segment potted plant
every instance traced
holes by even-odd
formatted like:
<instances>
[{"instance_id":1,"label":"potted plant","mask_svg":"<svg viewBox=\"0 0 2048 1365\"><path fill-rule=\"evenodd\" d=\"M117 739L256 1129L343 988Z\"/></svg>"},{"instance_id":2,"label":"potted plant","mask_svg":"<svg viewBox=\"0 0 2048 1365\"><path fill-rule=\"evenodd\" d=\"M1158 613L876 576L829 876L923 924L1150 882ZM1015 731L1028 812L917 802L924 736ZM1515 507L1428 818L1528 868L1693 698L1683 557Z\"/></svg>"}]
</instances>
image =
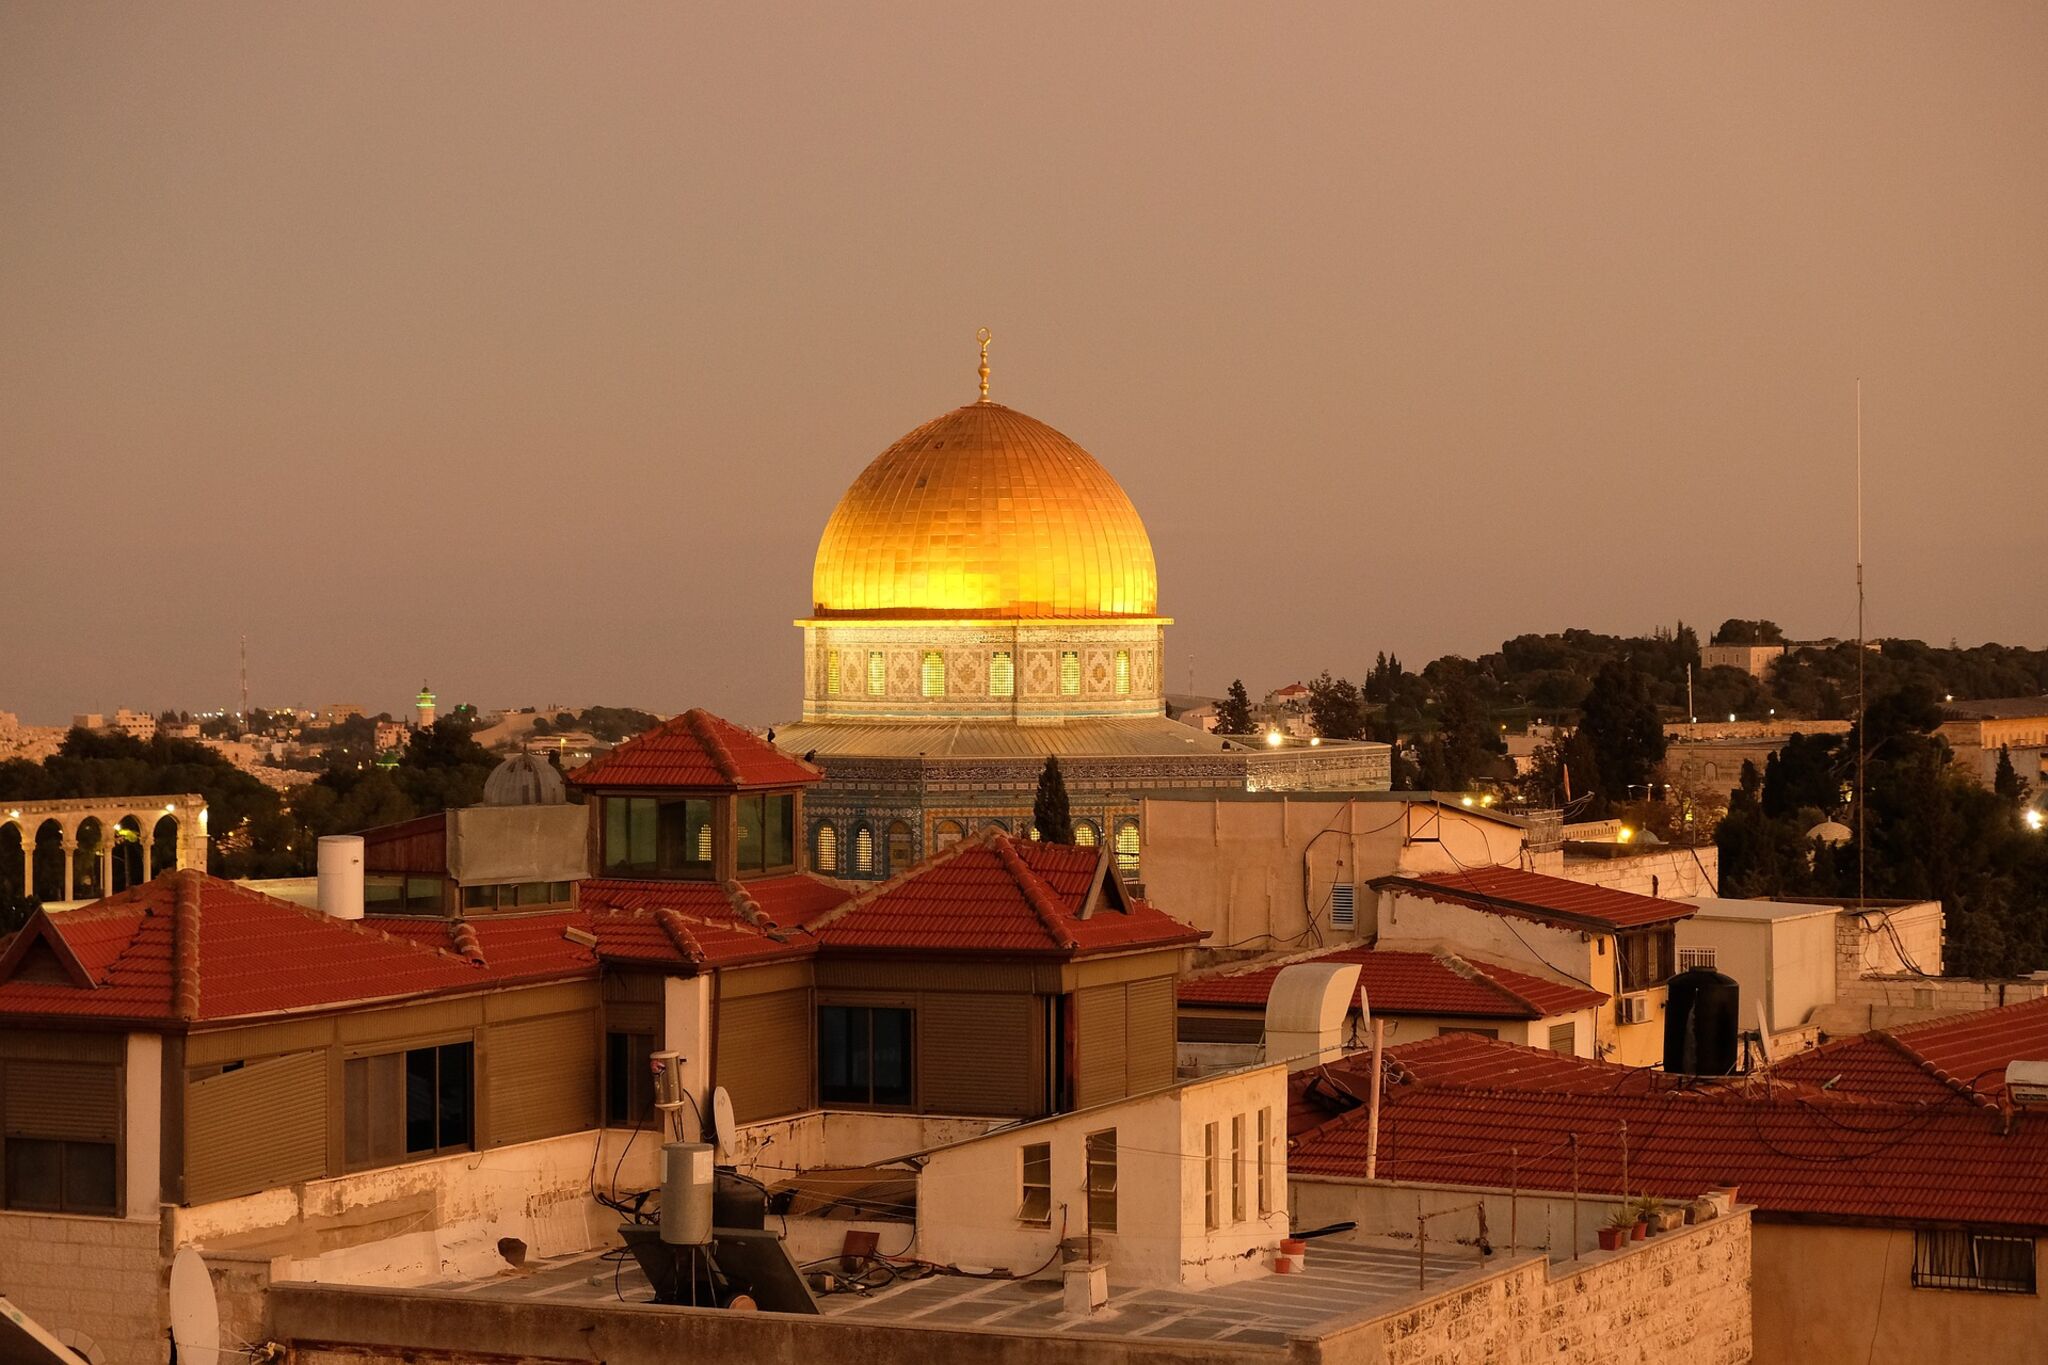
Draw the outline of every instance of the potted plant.
<instances>
[{"instance_id":1,"label":"potted plant","mask_svg":"<svg viewBox=\"0 0 2048 1365\"><path fill-rule=\"evenodd\" d=\"M1630 1204L1643 1231L1636 1233L1638 1238L1649 1232L1664 1232L1671 1226L1663 1220L1664 1211L1659 1200L1646 1194L1635 1199Z\"/></svg>"},{"instance_id":2,"label":"potted plant","mask_svg":"<svg viewBox=\"0 0 2048 1365\"><path fill-rule=\"evenodd\" d=\"M1616 1209L1603 1226L1598 1229L1599 1246L1603 1250L1611 1251L1618 1250L1630 1237L1636 1222L1635 1214L1632 1208L1624 1206Z\"/></svg>"}]
</instances>

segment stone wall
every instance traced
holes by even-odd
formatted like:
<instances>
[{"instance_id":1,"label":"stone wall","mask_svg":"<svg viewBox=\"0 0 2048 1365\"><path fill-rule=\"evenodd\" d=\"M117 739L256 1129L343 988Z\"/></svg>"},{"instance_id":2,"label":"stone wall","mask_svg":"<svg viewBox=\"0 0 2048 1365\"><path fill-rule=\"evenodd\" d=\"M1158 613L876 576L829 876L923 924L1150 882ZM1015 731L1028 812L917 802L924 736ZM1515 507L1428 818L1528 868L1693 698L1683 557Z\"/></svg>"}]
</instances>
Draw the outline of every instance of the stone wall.
<instances>
[{"instance_id":1,"label":"stone wall","mask_svg":"<svg viewBox=\"0 0 2048 1365\"><path fill-rule=\"evenodd\" d=\"M1318 1359L1331 1365L1458 1365L1479 1360L1498 1365L1569 1361L1576 1365L1740 1365L1753 1359L1750 1298L1751 1256L1749 1215L1743 1212L1573 1262L1526 1258L1457 1284L1421 1303L1362 1320L1322 1339Z\"/></svg>"},{"instance_id":2,"label":"stone wall","mask_svg":"<svg viewBox=\"0 0 2048 1365\"><path fill-rule=\"evenodd\" d=\"M2048 981L2028 979L1998 980L1904 976L1862 977L1839 981L1836 1003L1817 1012L1815 1023L1832 1035L1860 1033L2034 1000L2048 994Z\"/></svg>"},{"instance_id":3,"label":"stone wall","mask_svg":"<svg viewBox=\"0 0 2048 1365\"><path fill-rule=\"evenodd\" d=\"M0 1211L0 1294L98 1365L159 1365L169 1357L158 1221L20 1213Z\"/></svg>"}]
</instances>

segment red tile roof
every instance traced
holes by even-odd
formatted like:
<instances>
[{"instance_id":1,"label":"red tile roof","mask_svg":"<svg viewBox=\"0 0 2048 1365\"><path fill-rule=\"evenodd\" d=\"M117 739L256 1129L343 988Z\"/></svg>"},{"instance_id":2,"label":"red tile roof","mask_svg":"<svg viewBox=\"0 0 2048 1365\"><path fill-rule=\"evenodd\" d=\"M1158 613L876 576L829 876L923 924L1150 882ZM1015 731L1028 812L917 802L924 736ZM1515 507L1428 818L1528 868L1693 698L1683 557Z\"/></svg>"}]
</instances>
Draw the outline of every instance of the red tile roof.
<instances>
[{"instance_id":1,"label":"red tile roof","mask_svg":"<svg viewBox=\"0 0 2048 1365\"><path fill-rule=\"evenodd\" d=\"M1177 995L1181 1004L1263 1009L1275 978L1284 966L1300 962L1358 963L1371 1010L1394 1015L1435 1015L1519 1019L1536 1019L1599 1006L1609 998L1607 994L1444 952L1385 950L1359 944L1288 959L1284 962L1245 966L1181 980Z\"/></svg>"},{"instance_id":2,"label":"red tile roof","mask_svg":"<svg viewBox=\"0 0 2048 1365\"><path fill-rule=\"evenodd\" d=\"M78 910L40 914L0 959L0 1015L36 1015L146 1022L201 1022L542 980L597 975L596 954L562 937L563 923L536 917L517 932L484 931L482 962L459 953L444 920L426 922L432 931L387 932L382 921L344 921L189 870L167 874L133 890ZM50 972L15 971L39 945L77 963L89 985L51 979Z\"/></svg>"},{"instance_id":3,"label":"red tile roof","mask_svg":"<svg viewBox=\"0 0 2048 1365\"><path fill-rule=\"evenodd\" d=\"M1383 877L1371 883L1375 890L1394 890L1483 911L1525 918L1564 927L1614 931L1688 918L1698 910L1695 905L1502 866L1486 866L1439 874Z\"/></svg>"},{"instance_id":4,"label":"red tile roof","mask_svg":"<svg viewBox=\"0 0 2048 1365\"><path fill-rule=\"evenodd\" d=\"M653 788L724 789L807 785L821 779L820 770L745 729L700 709L689 710L568 773L566 781L582 788Z\"/></svg>"},{"instance_id":5,"label":"red tile roof","mask_svg":"<svg viewBox=\"0 0 2048 1365\"><path fill-rule=\"evenodd\" d=\"M586 926L600 937L599 951L607 961L721 967L812 955L817 945L803 927L849 899L851 893L839 885L803 874L727 883L606 879L582 882L578 902L589 918Z\"/></svg>"},{"instance_id":6,"label":"red tile roof","mask_svg":"<svg viewBox=\"0 0 2048 1365\"><path fill-rule=\"evenodd\" d=\"M1390 1179L1501 1186L1517 1175L1524 1188L1570 1190L1575 1137L1580 1187L1595 1200L1619 1197L1625 1138L1630 1192L1682 1197L1729 1182L1763 1214L1825 1219L1969 1223L2048 1231L2048 1114L2003 1115L1945 1085L1908 1101L1898 1079L1919 1062L1896 1066L1871 1049L1838 1045L1802 1055L1795 1078L1705 1083L1464 1036L1434 1039L1394 1048L1380 1124L1378 1175ZM1344 1095L1369 1093L1368 1066L1354 1059L1330 1068L1327 1081L1307 1072L1290 1086L1291 1172L1361 1176L1367 1135L1364 1109L1341 1110ZM1983 1031L1982 1015L1925 1026L1951 1047ZM1891 1039L1851 1040L1890 1048ZM1812 1077L1835 1080L1824 1090Z\"/></svg>"},{"instance_id":7,"label":"red tile roof","mask_svg":"<svg viewBox=\"0 0 2048 1365\"><path fill-rule=\"evenodd\" d=\"M991 830L956 845L868 891L815 922L812 929L827 950L1076 955L1197 943L1202 933L1139 900L1129 899L1108 860L1107 850L1032 842Z\"/></svg>"}]
</instances>

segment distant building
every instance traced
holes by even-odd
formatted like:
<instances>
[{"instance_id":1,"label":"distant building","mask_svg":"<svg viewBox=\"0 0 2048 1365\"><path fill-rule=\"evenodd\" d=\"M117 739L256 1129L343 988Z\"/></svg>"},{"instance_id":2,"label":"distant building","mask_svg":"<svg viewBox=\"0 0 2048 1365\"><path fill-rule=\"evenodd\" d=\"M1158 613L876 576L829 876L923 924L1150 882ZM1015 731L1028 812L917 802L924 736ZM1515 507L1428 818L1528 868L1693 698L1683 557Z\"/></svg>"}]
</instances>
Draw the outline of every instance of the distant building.
<instances>
[{"instance_id":1,"label":"distant building","mask_svg":"<svg viewBox=\"0 0 2048 1365\"><path fill-rule=\"evenodd\" d=\"M1702 668L1726 667L1738 669L1760 679L1765 678L1771 666L1788 653L1791 646L1784 642L1768 644L1709 644L1700 649Z\"/></svg>"},{"instance_id":2,"label":"distant building","mask_svg":"<svg viewBox=\"0 0 2048 1365\"><path fill-rule=\"evenodd\" d=\"M416 698L415 705L415 721L418 728L425 729L436 723L436 695L423 682L422 687Z\"/></svg>"},{"instance_id":3,"label":"distant building","mask_svg":"<svg viewBox=\"0 0 2048 1365\"><path fill-rule=\"evenodd\" d=\"M319 707L312 717L311 723L320 728L331 728L347 720L366 715L363 705L351 703L328 703Z\"/></svg>"},{"instance_id":4,"label":"distant building","mask_svg":"<svg viewBox=\"0 0 2048 1365\"><path fill-rule=\"evenodd\" d=\"M1945 703L1938 733L1950 744L1958 764L1983 786L1990 786L1995 776L2001 748L2007 750L2016 773L2040 792L2048 775L2048 696Z\"/></svg>"}]
</instances>

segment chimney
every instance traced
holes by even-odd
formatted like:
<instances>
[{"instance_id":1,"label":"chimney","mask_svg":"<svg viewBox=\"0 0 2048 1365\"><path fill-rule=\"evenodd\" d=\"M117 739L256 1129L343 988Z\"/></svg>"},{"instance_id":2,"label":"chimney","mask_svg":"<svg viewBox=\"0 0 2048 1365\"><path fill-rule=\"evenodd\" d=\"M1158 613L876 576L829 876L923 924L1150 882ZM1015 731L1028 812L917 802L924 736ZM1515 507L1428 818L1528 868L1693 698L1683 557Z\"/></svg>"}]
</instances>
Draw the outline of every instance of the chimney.
<instances>
[{"instance_id":1,"label":"chimney","mask_svg":"<svg viewBox=\"0 0 2048 1365\"><path fill-rule=\"evenodd\" d=\"M1356 997L1361 965L1354 963L1299 963L1281 968L1269 992L1265 1024L1265 1055L1267 1062L1285 1062L1291 1072L1338 1059L1342 1053L1345 1025L1352 1000Z\"/></svg>"},{"instance_id":2,"label":"chimney","mask_svg":"<svg viewBox=\"0 0 2048 1365\"><path fill-rule=\"evenodd\" d=\"M364 916L364 843L358 835L321 836L317 851L317 907L322 914L339 919L358 920Z\"/></svg>"}]
</instances>

